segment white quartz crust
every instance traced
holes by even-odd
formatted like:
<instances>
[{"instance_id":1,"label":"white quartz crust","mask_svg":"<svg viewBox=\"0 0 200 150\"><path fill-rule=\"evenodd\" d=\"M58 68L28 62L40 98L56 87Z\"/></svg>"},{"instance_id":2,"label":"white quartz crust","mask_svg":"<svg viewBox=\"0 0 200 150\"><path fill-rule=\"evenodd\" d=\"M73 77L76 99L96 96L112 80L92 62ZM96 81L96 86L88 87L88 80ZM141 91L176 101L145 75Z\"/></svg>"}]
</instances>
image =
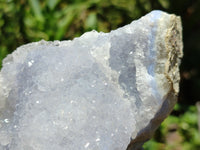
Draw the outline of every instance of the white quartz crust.
<instances>
[{"instance_id":1,"label":"white quartz crust","mask_svg":"<svg viewBox=\"0 0 200 150\"><path fill-rule=\"evenodd\" d=\"M99 33L95 31L87 32L80 37L70 41L56 41L52 42L40 41L21 46L15 51L4 59L3 63L3 67L0 73L0 150L106 150L137 150L145 141L149 139L162 120L170 113L177 99L179 79L179 71L178 69L182 55L182 44L181 25L180 18L174 15L170 15L161 11L152 11L152 12L128 25L108 33Z\"/></svg>"}]
</instances>

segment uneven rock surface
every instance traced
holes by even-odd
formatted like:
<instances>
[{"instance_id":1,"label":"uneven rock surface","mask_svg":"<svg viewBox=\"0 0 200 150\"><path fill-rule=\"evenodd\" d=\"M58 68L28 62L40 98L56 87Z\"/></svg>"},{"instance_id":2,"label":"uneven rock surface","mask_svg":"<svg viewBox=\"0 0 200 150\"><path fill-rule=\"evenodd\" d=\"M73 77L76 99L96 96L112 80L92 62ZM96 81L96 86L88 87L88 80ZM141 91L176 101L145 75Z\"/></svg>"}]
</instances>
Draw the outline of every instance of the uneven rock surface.
<instances>
[{"instance_id":1,"label":"uneven rock surface","mask_svg":"<svg viewBox=\"0 0 200 150\"><path fill-rule=\"evenodd\" d=\"M105 33L93 31L85 33L82 36L71 41L58 41L50 42L42 41L28 44L20 47L10 55L5 58L3 62L3 67L0 73L0 150L113 150L136 150L140 148L144 142L148 140L163 120L171 111L177 99L177 95L179 91L179 66L182 55L182 31L180 18L174 15L170 15L161 11L153 11L140 19L132 22L132 23L109 33Z\"/></svg>"}]
</instances>

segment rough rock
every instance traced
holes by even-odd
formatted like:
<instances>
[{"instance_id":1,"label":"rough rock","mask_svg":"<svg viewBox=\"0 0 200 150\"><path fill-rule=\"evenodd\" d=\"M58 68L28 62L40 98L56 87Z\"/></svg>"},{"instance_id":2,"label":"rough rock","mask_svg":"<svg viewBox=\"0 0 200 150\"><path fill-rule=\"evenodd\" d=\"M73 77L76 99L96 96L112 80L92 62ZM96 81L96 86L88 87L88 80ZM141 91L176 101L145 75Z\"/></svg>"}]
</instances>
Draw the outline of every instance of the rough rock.
<instances>
[{"instance_id":1,"label":"rough rock","mask_svg":"<svg viewBox=\"0 0 200 150\"><path fill-rule=\"evenodd\" d=\"M151 137L155 130L171 111L177 99L177 95L179 91L179 66L182 55L182 30L180 17L160 11L153 11L138 20L134 21L130 24L109 33L105 33L93 31L85 33L82 36L71 41L58 41L50 42L44 41L36 42L21 46L15 51L4 59L3 63L3 67L0 73L0 149L3 150L111 150L137 150Z\"/></svg>"}]
</instances>

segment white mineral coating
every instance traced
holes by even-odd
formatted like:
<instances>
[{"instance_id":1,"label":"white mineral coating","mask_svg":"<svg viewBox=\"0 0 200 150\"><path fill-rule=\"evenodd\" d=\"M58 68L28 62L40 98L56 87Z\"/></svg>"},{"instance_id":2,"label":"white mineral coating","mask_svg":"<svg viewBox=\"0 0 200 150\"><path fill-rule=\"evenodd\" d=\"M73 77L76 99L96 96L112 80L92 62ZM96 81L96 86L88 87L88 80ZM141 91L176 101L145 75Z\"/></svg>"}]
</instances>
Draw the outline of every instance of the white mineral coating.
<instances>
[{"instance_id":1,"label":"white mineral coating","mask_svg":"<svg viewBox=\"0 0 200 150\"><path fill-rule=\"evenodd\" d=\"M144 142L148 140L159 125L170 112L176 102L177 96L179 89L179 66L182 55L182 31L180 18L174 15L170 15L161 11L153 11L140 19L135 21L128 25L108 33L99 33L95 31L87 32L80 37L70 41L58 41L50 42L42 41L28 44L20 47L10 55L5 58L3 62L3 67L0 73L0 150L127 150L136 150L140 148Z\"/></svg>"}]
</instances>

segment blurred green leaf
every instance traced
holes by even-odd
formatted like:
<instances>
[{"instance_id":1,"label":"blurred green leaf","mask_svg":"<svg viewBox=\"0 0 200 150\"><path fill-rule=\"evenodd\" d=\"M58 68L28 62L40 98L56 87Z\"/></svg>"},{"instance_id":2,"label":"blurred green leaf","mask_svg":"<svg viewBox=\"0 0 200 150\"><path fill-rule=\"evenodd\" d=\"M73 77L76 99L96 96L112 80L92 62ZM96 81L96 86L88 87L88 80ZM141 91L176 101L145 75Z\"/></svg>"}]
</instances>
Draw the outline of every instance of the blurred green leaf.
<instances>
[{"instance_id":1,"label":"blurred green leaf","mask_svg":"<svg viewBox=\"0 0 200 150\"><path fill-rule=\"evenodd\" d=\"M159 0L159 2L162 6L162 7L166 9L169 8L170 4L170 1L168 0Z\"/></svg>"},{"instance_id":2,"label":"blurred green leaf","mask_svg":"<svg viewBox=\"0 0 200 150\"><path fill-rule=\"evenodd\" d=\"M92 29L96 29L97 27L97 16L96 12L91 12L93 13L90 13L85 21L85 28L91 30Z\"/></svg>"},{"instance_id":3,"label":"blurred green leaf","mask_svg":"<svg viewBox=\"0 0 200 150\"><path fill-rule=\"evenodd\" d=\"M56 31L55 35L55 39L61 39L61 36L62 38L71 24L73 20L74 19L76 14L72 12L69 12L68 15L58 22L58 27L59 25L58 31Z\"/></svg>"},{"instance_id":4,"label":"blurred green leaf","mask_svg":"<svg viewBox=\"0 0 200 150\"><path fill-rule=\"evenodd\" d=\"M41 6L39 1L37 0L29 0L29 2L37 19L43 22L44 22L44 16L42 14Z\"/></svg>"},{"instance_id":5,"label":"blurred green leaf","mask_svg":"<svg viewBox=\"0 0 200 150\"><path fill-rule=\"evenodd\" d=\"M54 10L54 9L56 6L60 1L61 0L47 0L47 4L50 9L50 10Z\"/></svg>"},{"instance_id":6,"label":"blurred green leaf","mask_svg":"<svg viewBox=\"0 0 200 150\"><path fill-rule=\"evenodd\" d=\"M0 47L0 69L2 66L2 61L4 57L8 54L8 52L6 48L7 47Z\"/></svg>"},{"instance_id":7,"label":"blurred green leaf","mask_svg":"<svg viewBox=\"0 0 200 150\"><path fill-rule=\"evenodd\" d=\"M161 150L163 148L163 144L161 143L159 143L153 140L152 140L148 142L146 142L143 146L143 148L146 150Z\"/></svg>"}]
</instances>

